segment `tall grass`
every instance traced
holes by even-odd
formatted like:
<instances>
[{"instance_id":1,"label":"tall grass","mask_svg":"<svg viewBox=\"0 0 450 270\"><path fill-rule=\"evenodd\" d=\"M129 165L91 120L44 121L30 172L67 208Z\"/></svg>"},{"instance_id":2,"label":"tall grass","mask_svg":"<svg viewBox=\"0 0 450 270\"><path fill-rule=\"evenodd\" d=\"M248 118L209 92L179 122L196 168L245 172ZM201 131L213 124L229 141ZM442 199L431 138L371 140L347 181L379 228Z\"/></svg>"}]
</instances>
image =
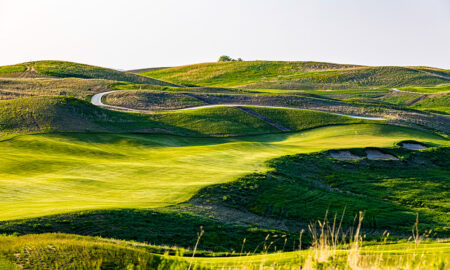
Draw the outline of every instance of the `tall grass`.
<instances>
[{"instance_id":1,"label":"tall grass","mask_svg":"<svg viewBox=\"0 0 450 270\"><path fill-rule=\"evenodd\" d=\"M355 226L351 230L343 231L341 225L343 219L336 216L331 220L327 220L327 215L323 220L312 223L308 226L308 233L314 241L310 249L302 249L300 245L297 251L287 252L280 250L274 253L268 253L273 242L267 236L261 243L262 249L260 253L231 254L227 257L207 257L199 258L195 257L196 249L204 234L203 228L200 228L193 252L188 253L190 257L183 257L183 249L175 255L160 255L152 253L148 244L62 234L48 234L20 236L0 236L0 265L1 269L15 269L14 264L26 269L186 269L214 269L233 270L244 269L248 270L265 269L367 269L379 270L384 269L447 269L450 265L450 241L431 241L426 239L426 233L420 234L418 230L418 218L413 227L415 231L409 241L396 242L389 240L389 234L385 232L384 237L380 242L368 242L362 234L363 212L355 216ZM300 244L303 233L302 230L299 235Z\"/></svg>"},{"instance_id":2,"label":"tall grass","mask_svg":"<svg viewBox=\"0 0 450 270\"><path fill-rule=\"evenodd\" d=\"M369 269L373 270L392 269L447 269L450 265L450 247L449 242L423 242L427 236L427 233L419 234L418 218L413 227L413 236L407 241L395 243L389 240L389 233L384 232L382 241L376 243L365 241L365 236L361 235L364 213L360 212L355 217L355 227L346 233L341 228L342 218L339 222L335 216L332 221L324 220L311 223L308 227L308 231L314 241L309 249L303 250L299 247L298 251L294 252L257 255L253 254L242 255L237 258L231 258L215 264L214 259L210 259L206 264L213 269L224 269L231 270L244 269L248 270L259 269L300 269L304 270L347 269ZM300 237L304 234L302 230Z\"/></svg>"}]
</instances>

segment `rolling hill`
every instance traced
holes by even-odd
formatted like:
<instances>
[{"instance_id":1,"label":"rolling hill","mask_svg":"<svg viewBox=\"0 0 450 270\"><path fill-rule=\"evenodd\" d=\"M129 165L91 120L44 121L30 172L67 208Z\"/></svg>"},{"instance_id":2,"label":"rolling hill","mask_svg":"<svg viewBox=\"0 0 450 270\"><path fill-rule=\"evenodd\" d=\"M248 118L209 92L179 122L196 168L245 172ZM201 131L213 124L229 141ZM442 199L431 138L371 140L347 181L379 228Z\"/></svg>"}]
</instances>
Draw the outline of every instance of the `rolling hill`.
<instances>
[{"instance_id":1,"label":"rolling hill","mask_svg":"<svg viewBox=\"0 0 450 270\"><path fill-rule=\"evenodd\" d=\"M14 65L0 67L0 77L17 77L21 78L25 77L34 78L50 77L63 78L67 78L71 77L75 78L92 79L104 79L118 81L156 85L169 86L176 86L173 84L126 72L119 71L111 69L88 65L70 62L60 61L37 61L35 62L30 62Z\"/></svg>"},{"instance_id":2,"label":"rolling hill","mask_svg":"<svg viewBox=\"0 0 450 270\"><path fill-rule=\"evenodd\" d=\"M0 67L0 219L0 269L311 269L358 269L366 267L391 268L446 269L449 265L450 242L424 238L450 236L449 201L449 93L449 70L424 67L378 67L311 62L260 61L213 63L126 72L69 62L55 61L39 61Z\"/></svg>"},{"instance_id":3,"label":"rolling hill","mask_svg":"<svg viewBox=\"0 0 450 270\"><path fill-rule=\"evenodd\" d=\"M231 136L274 133L281 131L262 120L240 109L231 107L216 107L182 111L159 112L146 114L140 113L132 113L113 111L100 108L85 101L70 97L56 96L52 97L31 97L0 101L0 134L29 133L62 132L114 132L157 133L196 136ZM283 115L282 123L292 127L292 131L298 131L314 127L341 124L369 123L370 121L358 119L321 112L302 110L280 109L264 109L250 107L246 110L264 111L263 115L267 114L268 119L273 115ZM297 119L304 119L303 123Z\"/></svg>"},{"instance_id":4,"label":"rolling hill","mask_svg":"<svg viewBox=\"0 0 450 270\"><path fill-rule=\"evenodd\" d=\"M322 89L345 89L378 88L400 87L414 85L435 85L450 82L450 71L439 69L420 67L378 67L334 64L332 63L310 62L255 61L207 63L153 70L140 73L142 75L169 81L177 84L206 86L239 87L254 89L297 89L301 90Z\"/></svg>"}]
</instances>

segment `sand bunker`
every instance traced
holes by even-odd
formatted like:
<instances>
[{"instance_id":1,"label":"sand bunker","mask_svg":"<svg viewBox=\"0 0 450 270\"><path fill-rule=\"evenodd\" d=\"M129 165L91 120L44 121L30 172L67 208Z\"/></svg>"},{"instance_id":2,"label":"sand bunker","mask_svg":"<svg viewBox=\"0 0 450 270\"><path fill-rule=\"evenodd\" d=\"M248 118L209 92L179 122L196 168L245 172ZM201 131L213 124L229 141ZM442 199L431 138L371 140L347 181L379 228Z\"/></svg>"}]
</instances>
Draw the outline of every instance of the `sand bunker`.
<instances>
[{"instance_id":1,"label":"sand bunker","mask_svg":"<svg viewBox=\"0 0 450 270\"><path fill-rule=\"evenodd\" d=\"M410 142L406 143L402 143L401 147L411 150L418 150L427 149L428 147L424 145L417 143L413 143Z\"/></svg>"},{"instance_id":2,"label":"sand bunker","mask_svg":"<svg viewBox=\"0 0 450 270\"><path fill-rule=\"evenodd\" d=\"M355 159L361 159L361 157L354 154L347 150L335 150L330 152L331 157L338 159L344 159L348 160Z\"/></svg>"},{"instance_id":3,"label":"sand bunker","mask_svg":"<svg viewBox=\"0 0 450 270\"><path fill-rule=\"evenodd\" d=\"M366 149L367 158L370 159L374 160L379 159L385 159L394 160L398 160L398 158L390 154L384 153L379 150L375 149Z\"/></svg>"}]
</instances>

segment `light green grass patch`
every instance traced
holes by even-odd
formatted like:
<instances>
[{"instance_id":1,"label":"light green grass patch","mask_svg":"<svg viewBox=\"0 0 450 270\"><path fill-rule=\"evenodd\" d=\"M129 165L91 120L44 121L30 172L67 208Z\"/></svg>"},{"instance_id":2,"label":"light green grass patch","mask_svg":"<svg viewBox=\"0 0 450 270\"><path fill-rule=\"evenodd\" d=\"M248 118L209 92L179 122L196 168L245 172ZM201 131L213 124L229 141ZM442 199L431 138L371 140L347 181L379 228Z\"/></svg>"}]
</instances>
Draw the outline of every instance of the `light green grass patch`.
<instances>
[{"instance_id":1,"label":"light green grass patch","mask_svg":"<svg viewBox=\"0 0 450 270\"><path fill-rule=\"evenodd\" d=\"M0 66L0 75L2 74L6 74L13 73L22 72L26 70L26 67L24 65L20 65L20 64L18 65Z\"/></svg>"},{"instance_id":2,"label":"light green grass patch","mask_svg":"<svg viewBox=\"0 0 450 270\"><path fill-rule=\"evenodd\" d=\"M403 87L397 88L400 90L413 92L424 93L434 93L449 92L450 90L450 84L440 84L442 85L432 86L415 86Z\"/></svg>"},{"instance_id":3,"label":"light green grass patch","mask_svg":"<svg viewBox=\"0 0 450 270\"><path fill-rule=\"evenodd\" d=\"M277 134L230 138L194 138L165 135L98 134L22 135L0 141L0 219L5 220L40 216L86 209L125 208L147 208L167 206L188 200L193 195L201 188L207 185L232 181L238 177L253 172L262 172L267 169L262 165L266 160L284 155L298 153L308 153L333 148L365 147L369 146L388 147L399 141L410 139L447 145L448 141L440 137L427 133L410 129L383 125L362 124L325 127L293 134Z\"/></svg>"},{"instance_id":4,"label":"light green grass patch","mask_svg":"<svg viewBox=\"0 0 450 270\"><path fill-rule=\"evenodd\" d=\"M298 109L280 109L272 108L252 107L248 107L256 112L270 119L283 126L288 128L293 131L313 128L321 126L332 125L352 124L363 123L367 123L371 121L333 114L323 112L306 110Z\"/></svg>"}]
</instances>

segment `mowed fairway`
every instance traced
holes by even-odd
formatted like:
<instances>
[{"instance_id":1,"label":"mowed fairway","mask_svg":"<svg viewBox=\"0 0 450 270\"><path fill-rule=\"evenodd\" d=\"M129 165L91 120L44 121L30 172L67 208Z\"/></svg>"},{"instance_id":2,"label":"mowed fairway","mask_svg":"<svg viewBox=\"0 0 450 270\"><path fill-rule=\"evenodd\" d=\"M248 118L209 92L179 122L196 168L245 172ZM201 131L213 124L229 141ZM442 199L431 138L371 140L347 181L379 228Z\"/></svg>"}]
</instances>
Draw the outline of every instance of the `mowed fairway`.
<instances>
[{"instance_id":1,"label":"mowed fairway","mask_svg":"<svg viewBox=\"0 0 450 270\"><path fill-rule=\"evenodd\" d=\"M370 146L389 147L401 140L416 140L449 146L449 141L431 134L415 130L385 125L360 124L324 127L298 133L263 135L248 137L220 138L195 138L166 135L98 134L81 133L59 134L20 135L0 141L0 220L6 220L47 215L85 209L126 208L146 208L161 207L186 201L201 188L207 185L232 181L237 177L251 172L267 170L262 163L266 160L288 154L313 152L327 149Z\"/></svg>"}]
</instances>

